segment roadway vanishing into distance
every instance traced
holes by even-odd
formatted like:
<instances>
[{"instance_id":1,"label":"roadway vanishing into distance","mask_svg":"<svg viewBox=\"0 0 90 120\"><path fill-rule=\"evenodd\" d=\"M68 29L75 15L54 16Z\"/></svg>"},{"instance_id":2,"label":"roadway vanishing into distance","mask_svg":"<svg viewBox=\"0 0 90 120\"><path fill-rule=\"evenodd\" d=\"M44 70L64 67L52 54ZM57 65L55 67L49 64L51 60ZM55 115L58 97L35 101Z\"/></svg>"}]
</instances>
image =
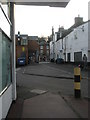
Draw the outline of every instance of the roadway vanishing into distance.
<instances>
[{"instance_id":1,"label":"roadway vanishing into distance","mask_svg":"<svg viewBox=\"0 0 90 120\"><path fill-rule=\"evenodd\" d=\"M43 63L37 64L39 63L35 64L37 63L33 64L30 64L26 66L21 66L23 67L17 68L16 76L17 74L17 87L20 88L18 87L23 87L23 89L33 90L34 89L44 90L52 92L56 94L59 93L63 95L68 95L73 96L74 94L74 74L73 70L74 72L74 67L75 67L74 65L64 64L47 63ZM83 79L81 81L81 93L82 97L88 98L86 97L88 97L88 81L87 76L88 78L88 72L86 71L81 71L81 74Z\"/></svg>"}]
</instances>

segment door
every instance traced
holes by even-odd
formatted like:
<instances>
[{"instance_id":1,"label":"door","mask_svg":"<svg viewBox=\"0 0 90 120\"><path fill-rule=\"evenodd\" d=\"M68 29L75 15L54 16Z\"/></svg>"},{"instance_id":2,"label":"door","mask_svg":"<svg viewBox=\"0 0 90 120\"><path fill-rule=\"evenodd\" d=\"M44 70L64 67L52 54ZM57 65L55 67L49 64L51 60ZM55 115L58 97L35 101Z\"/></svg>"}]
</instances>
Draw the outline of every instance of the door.
<instances>
[{"instance_id":1,"label":"door","mask_svg":"<svg viewBox=\"0 0 90 120\"><path fill-rule=\"evenodd\" d=\"M74 55L74 62L81 62L82 60L82 52L75 52Z\"/></svg>"},{"instance_id":2,"label":"door","mask_svg":"<svg viewBox=\"0 0 90 120\"><path fill-rule=\"evenodd\" d=\"M67 62L70 62L71 56L71 54L69 53L67 53Z\"/></svg>"}]
</instances>

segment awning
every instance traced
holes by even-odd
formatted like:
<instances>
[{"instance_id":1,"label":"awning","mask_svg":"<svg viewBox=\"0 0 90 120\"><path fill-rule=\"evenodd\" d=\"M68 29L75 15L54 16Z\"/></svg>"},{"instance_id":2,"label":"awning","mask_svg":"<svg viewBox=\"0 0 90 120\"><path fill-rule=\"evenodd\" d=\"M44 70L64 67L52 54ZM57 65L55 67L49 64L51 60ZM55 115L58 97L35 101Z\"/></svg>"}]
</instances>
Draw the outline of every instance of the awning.
<instances>
[{"instance_id":1,"label":"awning","mask_svg":"<svg viewBox=\"0 0 90 120\"><path fill-rule=\"evenodd\" d=\"M4 4L8 2L13 2L17 5L30 5L43 6L57 7L66 7L68 3L70 0L0 0L0 2Z\"/></svg>"}]
</instances>

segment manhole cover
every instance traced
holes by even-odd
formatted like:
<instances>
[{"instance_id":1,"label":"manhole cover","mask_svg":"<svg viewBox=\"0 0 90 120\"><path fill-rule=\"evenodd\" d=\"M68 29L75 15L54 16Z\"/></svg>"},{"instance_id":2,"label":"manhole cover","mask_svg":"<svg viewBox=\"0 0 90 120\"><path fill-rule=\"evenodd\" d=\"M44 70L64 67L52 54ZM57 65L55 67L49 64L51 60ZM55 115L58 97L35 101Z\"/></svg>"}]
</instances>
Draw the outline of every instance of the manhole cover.
<instances>
[{"instance_id":1,"label":"manhole cover","mask_svg":"<svg viewBox=\"0 0 90 120\"><path fill-rule=\"evenodd\" d=\"M46 93L48 91L36 89L34 89L30 91L31 93L42 94Z\"/></svg>"}]
</instances>

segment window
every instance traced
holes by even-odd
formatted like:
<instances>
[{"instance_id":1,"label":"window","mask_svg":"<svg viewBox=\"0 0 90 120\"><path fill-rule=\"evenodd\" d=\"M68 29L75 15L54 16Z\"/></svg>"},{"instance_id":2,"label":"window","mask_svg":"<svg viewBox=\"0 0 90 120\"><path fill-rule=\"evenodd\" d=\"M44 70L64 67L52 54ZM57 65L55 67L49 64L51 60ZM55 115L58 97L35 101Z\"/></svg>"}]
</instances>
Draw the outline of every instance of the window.
<instances>
[{"instance_id":1,"label":"window","mask_svg":"<svg viewBox=\"0 0 90 120\"><path fill-rule=\"evenodd\" d=\"M49 49L49 46L47 44L46 49Z\"/></svg>"},{"instance_id":2,"label":"window","mask_svg":"<svg viewBox=\"0 0 90 120\"><path fill-rule=\"evenodd\" d=\"M43 46L40 46L40 49L43 49Z\"/></svg>"},{"instance_id":3,"label":"window","mask_svg":"<svg viewBox=\"0 0 90 120\"><path fill-rule=\"evenodd\" d=\"M3 51L1 52L0 53L0 93L7 87L11 84L11 44L10 40L6 35L4 32L3 33L1 29L0 32L0 38L3 38L1 39L0 40L0 44L1 42L0 47L0 51Z\"/></svg>"},{"instance_id":4,"label":"window","mask_svg":"<svg viewBox=\"0 0 90 120\"><path fill-rule=\"evenodd\" d=\"M0 27L10 38L10 20L8 18L6 12L7 14L7 8L6 10L7 6L8 5L2 5L0 4L1 5L0 10ZM1 8L2 8L2 9L1 10Z\"/></svg>"},{"instance_id":5,"label":"window","mask_svg":"<svg viewBox=\"0 0 90 120\"><path fill-rule=\"evenodd\" d=\"M49 55L49 50L47 50L47 55Z\"/></svg>"},{"instance_id":6,"label":"window","mask_svg":"<svg viewBox=\"0 0 90 120\"><path fill-rule=\"evenodd\" d=\"M74 34L74 39L77 39L77 31L75 31Z\"/></svg>"},{"instance_id":7,"label":"window","mask_svg":"<svg viewBox=\"0 0 90 120\"><path fill-rule=\"evenodd\" d=\"M28 45L28 41L26 39L22 39L21 41L21 45Z\"/></svg>"},{"instance_id":8,"label":"window","mask_svg":"<svg viewBox=\"0 0 90 120\"><path fill-rule=\"evenodd\" d=\"M43 50L40 50L40 54L43 54Z\"/></svg>"}]
</instances>

